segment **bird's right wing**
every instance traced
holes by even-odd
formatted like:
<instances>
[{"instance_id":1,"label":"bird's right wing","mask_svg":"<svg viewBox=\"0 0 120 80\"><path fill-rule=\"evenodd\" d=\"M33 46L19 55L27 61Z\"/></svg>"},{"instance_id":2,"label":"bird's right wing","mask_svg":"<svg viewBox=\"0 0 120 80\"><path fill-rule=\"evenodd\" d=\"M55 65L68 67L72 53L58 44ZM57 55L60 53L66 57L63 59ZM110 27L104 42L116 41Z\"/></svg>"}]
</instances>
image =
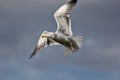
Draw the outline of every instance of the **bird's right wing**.
<instances>
[{"instance_id":1,"label":"bird's right wing","mask_svg":"<svg viewBox=\"0 0 120 80\"><path fill-rule=\"evenodd\" d=\"M65 4L58 9L55 13L54 16L57 23L58 28L57 29L56 33L61 33L67 36L72 36L71 23L71 19L69 18L70 12L77 2L77 0L71 0L71 1L66 4Z\"/></svg>"}]
</instances>

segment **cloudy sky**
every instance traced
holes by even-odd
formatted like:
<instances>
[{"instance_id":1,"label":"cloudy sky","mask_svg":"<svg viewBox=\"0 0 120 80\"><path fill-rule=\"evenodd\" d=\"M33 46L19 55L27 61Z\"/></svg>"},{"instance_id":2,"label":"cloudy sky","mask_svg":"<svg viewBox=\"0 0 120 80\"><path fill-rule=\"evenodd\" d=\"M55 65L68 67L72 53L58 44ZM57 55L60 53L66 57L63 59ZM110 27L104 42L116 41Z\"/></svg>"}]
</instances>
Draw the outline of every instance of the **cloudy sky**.
<instances>
[{"instance_id":1,"label":"cloudy sky","mask_svg":"<svg viewBox=\"0 0 120 80\"><path fill-rule=\"evenodd\" d=\"M64 52L64 47L60 46L54 46L46 48L41 49L40 53L29 60L28 58L32 52L38 40L41 33L45 30L54 32L57 28L56 23L53 16L54 12L63 4L70 0L0 0L0 80L81 80L120 80L120 35L119 37L120 31L120 0L78 0L76 7L72 11L71 15L72 25L72 30L75 35L82 35L84 39L82 49L74 54L70 53L68 57L65 57Z\"/></svg>"}]
</instances>

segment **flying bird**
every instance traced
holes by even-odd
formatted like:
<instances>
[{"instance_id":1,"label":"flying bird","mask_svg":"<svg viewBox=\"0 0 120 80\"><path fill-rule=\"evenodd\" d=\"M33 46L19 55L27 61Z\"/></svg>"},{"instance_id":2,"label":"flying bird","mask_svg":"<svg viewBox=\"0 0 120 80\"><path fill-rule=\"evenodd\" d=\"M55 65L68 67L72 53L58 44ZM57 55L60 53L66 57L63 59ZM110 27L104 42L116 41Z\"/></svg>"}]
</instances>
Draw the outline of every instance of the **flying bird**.
<instances>
[{"instance_id":1,"label":"flying bird","mask_svg":"<svg viewBox=\"0 0 120 80\"><path fill-rule=\"evenodd\" d=\"M44 31L43 32L39 39L37 44L33 52L29 58L31 58L36 54L37 54L40 49L44 47L55 45L63 45L65 48L65 55L68 55L69 51L71 51L73 53L77 51L81 48L82 41L82 39L83 41L82 36L73 36L73 34L71 28L71 24L70 13L72 9L75 5L77 2L77 0L72 0L67 3L63 5L54 13L54 17L56 21L57 25L57 28L56 32L52 32Z\"/></svg>"}]
</instances>

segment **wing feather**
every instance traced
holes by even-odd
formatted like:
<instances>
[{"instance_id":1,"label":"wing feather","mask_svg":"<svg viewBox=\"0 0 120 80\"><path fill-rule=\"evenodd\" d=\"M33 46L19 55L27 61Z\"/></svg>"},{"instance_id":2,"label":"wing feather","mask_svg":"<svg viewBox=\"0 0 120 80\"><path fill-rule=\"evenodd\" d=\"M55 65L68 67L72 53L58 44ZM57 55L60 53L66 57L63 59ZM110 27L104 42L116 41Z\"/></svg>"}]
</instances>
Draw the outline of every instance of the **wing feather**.
<instances>
[{"instance_id":1,"label":"wing feather","mask_svg":"<svg viewBox=\"0 0 120 80\"><path fill-rule=\"evenodd\" d=\"M30 56L29 59L30 59L36 54L37 54L40 49L46 46L47 40L47 38L43 38L41 36L33 52Z\"/></svg>"},{"instance_id":2,"label":"wing feather","mask_svg":"<svg viewBox=\"0 0 120 80\"><path fill-rule=\"evenodd\" d=\"M51 39L46 37L42 37L43 34L44 36L45 30L40 37L36 46L34 50L30 56L29 59L31 59L34 55L38 53L38 52L41 48L46 47L49 45L50 46L57 45L61 45L55 41Z\"/></svg>"},{"instance_id":3,"label":"wing feather","mask_svg":"<svg viewBox=\"0 0 120 80\"><path fill-rule=\"evenodd\" d=\"M67 36L72 36L71 23L71 19L69 17L71 9L74 7L77 1L78 0L71 0L71 1L66 4L65 4L58 9L55 13L54 16L58 27L56 33L61 33Z\"/></svg>"}]
</instances>

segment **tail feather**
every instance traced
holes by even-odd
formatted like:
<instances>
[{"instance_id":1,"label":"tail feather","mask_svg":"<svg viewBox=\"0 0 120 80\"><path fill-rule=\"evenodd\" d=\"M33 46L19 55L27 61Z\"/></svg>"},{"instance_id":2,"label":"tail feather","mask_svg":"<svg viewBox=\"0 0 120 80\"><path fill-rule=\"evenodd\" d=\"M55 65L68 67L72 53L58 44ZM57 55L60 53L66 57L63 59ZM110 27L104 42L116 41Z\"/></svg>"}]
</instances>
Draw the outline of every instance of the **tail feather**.
<instances>
[{"instance_id":1,"label":"tail feather","mask_svg":"<svg viewBox=\"0 0 120 80\"><path fill-rule=\"evenodd\" d=\"M74 36L76 37L73 36L70 40L71 44L72 42L72 47L74 48L74 52L77 51L81 48L83 39L82 36Z\"/></svg>"},{"instance_id":2,"label":"tail feather","mask_svg":"<svg viewBox=\"0 0 120 80\"><path fill-rule=\"evenodd\" d=\"M81 48L83 40L82 36L75 36L77 37L72 37L72 38L76 43L79 47L80 48Z\"/></svg>"}]
</instances>

